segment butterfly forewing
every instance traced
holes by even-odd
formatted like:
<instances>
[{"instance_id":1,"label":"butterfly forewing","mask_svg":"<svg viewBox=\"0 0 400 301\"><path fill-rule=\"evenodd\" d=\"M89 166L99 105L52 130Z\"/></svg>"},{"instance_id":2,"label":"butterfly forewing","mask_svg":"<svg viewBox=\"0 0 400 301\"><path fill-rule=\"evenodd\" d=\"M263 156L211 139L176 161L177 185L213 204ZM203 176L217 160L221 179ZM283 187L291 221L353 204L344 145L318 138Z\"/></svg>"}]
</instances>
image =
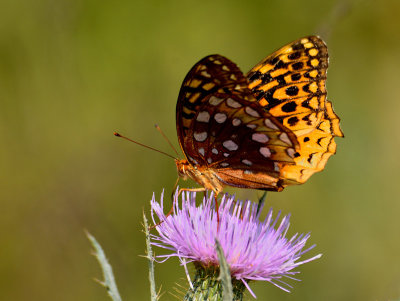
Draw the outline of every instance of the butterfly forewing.
<instances>
[{"instance_id":1,"label":"butterfly forewing","mask_svg":"<svg viewBox=\"0 0 400 301\"><path fill-rule=\"evenodd\" d=\"M339 126L339 119L333 110L330 102L326 100L326 72L328 65L328 56L327 47L321 39L315 36L310 36L295 41L283 47L266 58L252 69L247 75L249 86L261 106L275 117L284 125L295 133L300 147L293 157L296 164L279 164L281 171L281 175L286 185L304 183L313 173L323 170L328 159L336 151L335 136L343 136Z\"/></svg>"},{"instance_id":2,"label":"butterfly forewing","mask_svg":"<svg viewBox=\"0 0 400 301\"><path fill-rule=\"evenodd\" d=\"M298 135L304 134L314 129L322 118L324 113L326 94L325 82L326 80L326 72L328 65L328 55L327 48L323 41L317 37L312 36L297 40L283 47L266 58L249 71L247 75L249 82L249 87L260 104L274 116L280 119L283 124Z\"/></svg>"},{"instance_id":3,"label":"butterfly forewing","mask_svg":"<svg viewBox=\"0 0 400 301\"><path fill-rule=\"evenodd\" d=\"M295 159L296 165L282 165L282 175L286 182L291 183L303 183L308 180L309 177L316 172L323 170L330 156L336 153L336 144L334 140L334 136L343 136L339 126L339 119L333 111L331 102L327 101L326 104L326 110L324 114L324 117L315 129L309 133L298 137L299 145L300 143L299 151L295 153Z\"/></svg>"}]
</instances>

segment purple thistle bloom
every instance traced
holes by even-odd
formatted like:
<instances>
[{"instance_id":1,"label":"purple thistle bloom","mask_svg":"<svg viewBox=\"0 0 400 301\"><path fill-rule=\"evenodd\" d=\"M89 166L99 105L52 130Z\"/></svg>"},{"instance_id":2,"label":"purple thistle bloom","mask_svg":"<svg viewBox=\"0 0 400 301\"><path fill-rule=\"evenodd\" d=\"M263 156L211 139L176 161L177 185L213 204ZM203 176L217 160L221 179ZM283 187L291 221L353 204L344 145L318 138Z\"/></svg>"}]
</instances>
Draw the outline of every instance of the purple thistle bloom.
<instances>
[{"instance_id":1,"label":"purple thistle bloom","mask_svg":"<svg viewBox=\"0 0 400 301\"><path fill-rule=\"evenodd\" d=\"M256 297L248 285L249 280L260 280L267 281L288 292L291 286L282 280L282 277L299 280L291 277L298 273L292 270L300 265L321 257L321 254L299 262L300 257L315 246L304 249L306 242L310 236L309 234L296 234L289 239L285 237L289 227L289 216L284 216L278 225L280 211L273 220L271 208L264 221L259 221L259 214L257 214L257 205L249 201L235 201L233 196L223 195L219 209L219 226L217 222L217 216L213 205L214 199L212 194L208 199L204 198L200 205L196 207L196 193L182 193L181 209L175 193L174 213L166 218L163 212L163 194L160 203L156 202L154 195L151 204L151 213L154 224L156 224L155 215L162 223L156 227L159 235L151 235L151 244L168 250L172 253L157 256L158 259L166 260L171 257L177 256L181 261L192 262L205 268L220 266L215 246L215 240L220 241L226 260L229 265L232 278L243 282L253 296Z\"/></svg>"}]
</instances>

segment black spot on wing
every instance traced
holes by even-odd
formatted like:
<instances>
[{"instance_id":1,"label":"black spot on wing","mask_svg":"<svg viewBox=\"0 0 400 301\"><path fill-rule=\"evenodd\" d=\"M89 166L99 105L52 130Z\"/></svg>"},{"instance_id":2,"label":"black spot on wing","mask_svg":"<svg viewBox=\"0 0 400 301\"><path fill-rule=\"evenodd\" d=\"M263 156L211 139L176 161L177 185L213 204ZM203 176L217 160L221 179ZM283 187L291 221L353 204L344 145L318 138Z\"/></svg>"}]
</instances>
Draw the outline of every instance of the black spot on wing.
<instances>
[{"instance_id":1,"label":"black spot on wing","mask_svg":"<svg viewBox=\"0 0 400 301\"><path fill-rule=\"evenodd\" d=\"M297 43L297 44L292 45L292 49L295 51L299 50L303 50L304 48L302 44L301 43Z\"/></svg>"},{"instance_id":2,"label":"black spot on wing","mask_svg":"<svg viewBox=\"0 0 400 301\"><path fill-rule=\"evenodd\" d=\"M279 61L279 57L277 56L271 60L270 62L273 66L274 65Z\"/></svg>"},{"instance_id":3,"label":"black spot on wing","mask_svg":"<svg viewBox=\"0 0 400 301\"><path fill-rule=\"evenodd\" d=\"M303 68L303 62L299 62L292 64L293 71L294 70L299 70Z\"/></svg>"},{"instance_id":4,"label":"black spot on wing","mask_svg":"<svg viewBox=\"0 0 400 301\"><path fill-rule=\"evenodd\" d=\"M310 92L309 88L310 84L307 84L303 86L302 89L304 92L309 93Z\"/></svg>"},{"instance_id":5,"label":"black spot on wing","mask_svg":"<svg viewBox=\"0 0 400 301\"><path fill-rule=\"evenodd\" d=\"M296 96L298 94L299 90L297 86L291 86L287 88L286 89L285 91L288 96Z\"/></svg>"},{"instance_id":6,"label":"black spot on wing","mask_svg":"<svg viewBox=\"0 0 400 301\"><path fill-rule=\"evenodd\" d=\"M191 119L195 117L195 114L193 113L188 114L183 111L182 112L182 117L183 117L187 119Z\"/></svg>"},{"instance_id":7,"label":"black spot on wing","mask_svg":"<svg viewBox=\"0 0 400 301\"><path fill-rule=\"evenodd\" d=\"M299 120L298 117L294 116L292 118L291 116L288 120L288 124L291 126L293 126L297 124Z\"/></svg>"},{"instance_id":8,"label":"black spot on wing","mask_svg":"<svg viewBox=\"0 0 400 301\"><path fill-rule=\"evenodd\" d=\"M298 51L294 52L288 55L288 59L292 60L296 60L296 59L300 58L301 54L301 51Z\"/></svg>"},{"instance_id":9,"label":"black spot on wing","mask_svg":"<svg viewBox=\"0 0 400 301\"><path fill-rule=\"evenodd\" d=\"M256 73L255 71L253 75L252 73L252 75L249 79L250 82L254 81L258 79L260 79L260 78L262 75L262 73L258 71L256 71Z\"/></svg>"},{"instance_id":10,"label":"black spot on wing","mask_svg":"<svg viewBox=\"0 0 400 301\"><path fill-rule=\"evenodd\" d=\"M289 102L282 106L282 111L288 113L293 112L295 111L297 106L295 102L294 101L290 101L292 102Z\"/></svg>"},{"instance_id":11,"label":"black spot on wing","mask_svg":"<svg viewBox=\"0 0 400 301\"><path fill-rule=\"evenodd\" d=\"M286 63L281 60L279 60L276 65L275 64L274 70L285 68L287 68L288 64L289 63Z\"/></svg>"},{"instance_id":12,"label":"black spot on wing","mask_svg":"<svg viewBox=\"0 0 400 301\"><path fill-rule=\"evenodd\" d=\"M301 76L301 74L299 73L295 73L291 75L291 79L292 81L296 81L300 80Z\"/></svg>"}]
</instances>

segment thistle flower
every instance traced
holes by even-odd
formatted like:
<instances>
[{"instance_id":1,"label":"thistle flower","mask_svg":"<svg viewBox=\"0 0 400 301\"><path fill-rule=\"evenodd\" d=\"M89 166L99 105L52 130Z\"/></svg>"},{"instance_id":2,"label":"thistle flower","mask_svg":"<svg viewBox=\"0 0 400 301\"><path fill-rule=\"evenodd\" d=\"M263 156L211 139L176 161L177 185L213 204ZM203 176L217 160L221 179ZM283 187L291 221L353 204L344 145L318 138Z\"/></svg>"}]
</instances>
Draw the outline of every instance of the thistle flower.
<instances>
[{"instance_id":1,"label":"thistle flower","mask_svg":"<svg viewBox=\"0 0 400 301\"><path fill-rule=\"evenodd\" d=\"M255 296L247 283L252 280L258 280L267 281L287 292L292 287L281 278L299 280L291 277L299 272L292 270L300 265L321 257L321 254L305 260L299 261L300 257L315 246L304 249L306 242L310 236L309 234L296 234L289 239L285 237L289 226L289 216L284 216L278 225L280 211L274 219L272 209L268 213L264 221L259 221L259 215L257 211L257 205L249 201L235 201L234 196L224 195L219 205L219 222L213 205L214 201L213 194L208 198L204 198L200 205L196 207L196 194L187 192L182 194L180 207L177 194L175 194L174 209L173 214L167 217L163 212L163 194L160 203L156 201L154 195L151 204L151 213L154 224L161 220L163 222L155 227L159 235L151 235L151 244L170 251L169 254L156 256L157 261L164 261L172 257L178 257L183 265L192 261L196 268L195 284L192 291L199 285L204 290L204 281L209 281L210 286L220 286L218 279L219 263L214 241L219 241L230 269L234 293L238 296L236 300L240 300L246 287L255 298ZM221 295L221 291L215 290L211 291Z\"/></svg>"}]
</instances>

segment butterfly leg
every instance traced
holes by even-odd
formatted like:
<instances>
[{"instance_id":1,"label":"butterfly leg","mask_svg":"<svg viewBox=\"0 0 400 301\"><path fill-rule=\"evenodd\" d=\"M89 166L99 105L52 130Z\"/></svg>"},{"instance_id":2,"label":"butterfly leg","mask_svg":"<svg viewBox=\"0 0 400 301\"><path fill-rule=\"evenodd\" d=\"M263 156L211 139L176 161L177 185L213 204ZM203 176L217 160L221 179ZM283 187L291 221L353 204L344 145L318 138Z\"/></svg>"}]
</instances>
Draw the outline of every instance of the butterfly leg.
<instances>
[{"instance_id":1,"label":"butterfly leg","mask_svg":"<svg viewBox=\"0 0 400 301\"><path fill-rule=\"evenodd\" d=\"M215 208L217 215L217 227L219 230L219 220L220 222L219 215L219 205L217 199L218 193L215 192L214 194L215 202Z\"/></svg>"},{"instance_id":2,"label":"butterfly leg","mask_svg":"<svg viewBox=\"0 0 400 301\"><path fill-rule=\"evenodd\" d=\"M165 218L166 218L172 214L173 212L173 210L175 202L175 193L180 177L178 177L174 185L171 195L172 205L170 211L166 214ZM177 198L178 198L181 192L181 188L178 193ZM154 227L158 226L162 221L160 222L156 225Z\"/></svg>"},{"instance_id":3,"label":"butterfly leg","mask_svg":"<svg viewBox=\"0 0 400 301\"><path fill-rule=\"evenodd\" d=\"M259 200L257 208L257 215L259 214L264 205L266 199L267 193L267 191L264 191L264 192L260 199Z\"/></svg>"},{"instance_id":4,"label":"butterfly leg","mask_svg":"<svg viewBox=\"0 0 400 301\"><path fill-rule=\"evenodd\" d=\"M179 196L183 191L196 192L206 192L206 189L204 188L181 188L178 193L178 198Z\"/></svg>"},{"instance_id":5,"label":"butterfly leg","mask_svg":"<svg viewBox=\"0 0 400 301\"><path fill-rule=\"evenodd\" d=\"M155 228L161 224L164 220L173 213L173 210L175 202L175 193L180 177L178 177L176 181L172 190L171 196L172 204L171 208L167 214L166 213L165 219L161 221L154 225L149 227L150 230ZM179 190L178 194L178 198L181 191L181 190Z\"/></svg>"},{"instance_id":6,"label":"butterfly leg","mask_svg":"<svg viewBox=\"0 0 400 301\"><path fill-rule=\"evenodd\" d=\"M172 190L171 194L172 206L174 203L174 197L177 186L180 179L179 175L176 181ZM179 194L178 195L179 197Z\"/></svg>"},{"instance_id":7,"label":"butterfly leg","mask_svg":"<svg viewBox=\"0 0 400 301\"><path fill-rule=\"evenodd\" d=\"M179 188L178 194L175 200L174 194L174 193L171 195L172 199L172 206L170 210L165 217L166 218L173 213L173 209L174 207L175 201L177 201L179 197L183 191L198 192L202 192L202 191L206 192L206 189L204 188L181 188L180 190ZM177 181L175 185L175 187L176 189L176 185L178 181ZM156 226L160 224L159 222ZM179 178L178 179L179 181ZM175 189L174 190L175 192Z\"/></svg>"}]
</instances>

